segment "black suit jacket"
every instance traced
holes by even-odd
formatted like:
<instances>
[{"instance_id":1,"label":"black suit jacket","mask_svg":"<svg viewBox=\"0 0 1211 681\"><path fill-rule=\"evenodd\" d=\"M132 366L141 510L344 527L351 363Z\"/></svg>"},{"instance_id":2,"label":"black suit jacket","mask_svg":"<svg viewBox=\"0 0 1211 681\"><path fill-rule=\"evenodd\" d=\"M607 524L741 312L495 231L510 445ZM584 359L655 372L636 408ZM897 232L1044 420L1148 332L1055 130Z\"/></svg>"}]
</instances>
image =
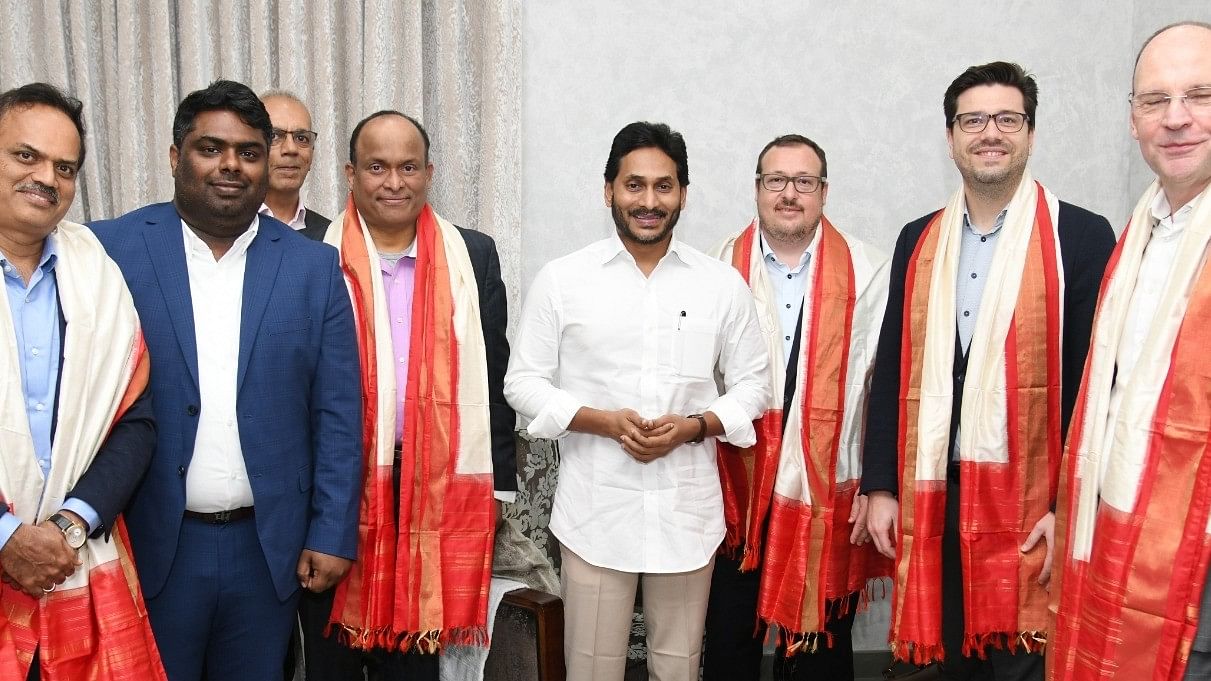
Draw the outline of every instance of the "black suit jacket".
<instances>
[{"instance_id":1,"label":"black suit jacket","mask_svg":"<svg viewBox=\"0 0 1211 681\"><path fill-rule=\"evenodd\" d=\"M907 224L901 232L892 257L888 300L877 349L869 398L863 457L861 492L882 491L898 492L898 444L901 341L903 322L905 283L908 261L934 212ZM1060 201L1057 224L1060 256L1064 271L1064 318L1061 378L1061 431L1064 438L1075 402L1086 357L1098 292L1106 263L1115 244L1115 236L1106 219L1085 209ZM960 394L966 368L961 352L957 351L954 375L955 395ZM959 403L956 399L951 434L953 439Z\"/></svg>"},{"instance_id":2,"label":"black suit jacket","mask_svg":"<svg viewBox=\"0 0 1211 681\"><path fill-rule=\"evenodd\" d=\"M297 232L310 239L316 241L322 241L326 231L332 220L306 207L304 218L305 227Z\"/></svg>"}]
</instances>

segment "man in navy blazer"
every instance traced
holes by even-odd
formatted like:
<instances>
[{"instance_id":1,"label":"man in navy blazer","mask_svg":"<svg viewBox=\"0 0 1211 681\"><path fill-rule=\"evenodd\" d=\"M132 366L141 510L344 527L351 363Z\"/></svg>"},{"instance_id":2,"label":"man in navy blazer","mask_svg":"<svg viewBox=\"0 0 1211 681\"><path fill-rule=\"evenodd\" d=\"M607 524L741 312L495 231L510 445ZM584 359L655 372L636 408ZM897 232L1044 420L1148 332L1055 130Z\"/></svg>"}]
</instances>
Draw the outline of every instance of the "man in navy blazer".
<instances>
[{"instance_id":1,"label":"man in navy blazer","mask_svg":"<svg viewBox=\"0 0 1211 681\"><path fill-rule=\"evenodd\" d=\"M174 202L147 206L92 228L120 267L135 299L152 359L151 386L159 428L156 454L127 514L136 561L159 649L171 680L222 679L279 679L301 586L314 591L326 590L346 573L356 551L361 462L361 405L358 356L351 305L334 248L304 239L274 218L256 215L266 193L271 122L262 103L248 87L225 80L188 95L177 109L169 158L175 181Z\"/></svg>"}]
</instances>

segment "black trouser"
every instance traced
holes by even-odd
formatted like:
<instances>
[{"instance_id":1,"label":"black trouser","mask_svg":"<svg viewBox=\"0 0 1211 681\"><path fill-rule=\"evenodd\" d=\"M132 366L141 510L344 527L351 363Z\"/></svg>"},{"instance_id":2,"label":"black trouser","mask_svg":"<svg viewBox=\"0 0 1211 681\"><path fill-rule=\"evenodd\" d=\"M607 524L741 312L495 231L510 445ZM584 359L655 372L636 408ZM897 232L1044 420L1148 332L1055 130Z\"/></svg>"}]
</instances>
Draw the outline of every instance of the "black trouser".
<instances>
[{"instance_id":1,"label":"black trouser","mask_svg":"<svg viewBox=\"0 0 1211 681\"><path fill-rule=\"evenodd\" d=\"M322 632L327 625L334 597L335 588L318 594L304 591L299 608L304 641L305 678L309 681L344 681L363 678L363 669L369 672L369 679L384 681L439 681L439 656L430 654L389 652L379 649L368 653L349 648L339 642L335 636L325 637Z\"/></svg>"},{"instance_id":2,"label":"black trouser","mask_svg":"<svg viewBox=\"0 0 1211 681\"><path fill-rule=\"evenodd\" d=\"M703 656L703 681L759 681L766 627L758 624L757 606L761 569L745 573L739 572L739 561L721 555L716 557L706 620L706 641ZM832 647L822 644L812 653L802 653L786 659L784 646L779 646L774 660L774 678L780 681L840 680L854 678L852 628L857 602L857 594L849 597L845 615L827 621L825 629L832 634ZM836 601L829 601L826 606L827 612L834 612L841 605Z\"/></svg>"},{"instance_id":3,"label":"black trouser","mask_svg":"<svg viewBox=\"0 0 1211 681\"><path fill-rule=\"evenodd\" d=\"M942 666L942 678L954 681L1041 681L1044 677L1044 659L1041 654L1013 653L991 647L985 649L986 659L982 660L977 657L963 657L961 653L964 634L963 583L959 534L959 486L956 475L952 475L947 484L945 518L942 552L942 619L943 641L946 658Z\"/></svg>"}]
</instances>

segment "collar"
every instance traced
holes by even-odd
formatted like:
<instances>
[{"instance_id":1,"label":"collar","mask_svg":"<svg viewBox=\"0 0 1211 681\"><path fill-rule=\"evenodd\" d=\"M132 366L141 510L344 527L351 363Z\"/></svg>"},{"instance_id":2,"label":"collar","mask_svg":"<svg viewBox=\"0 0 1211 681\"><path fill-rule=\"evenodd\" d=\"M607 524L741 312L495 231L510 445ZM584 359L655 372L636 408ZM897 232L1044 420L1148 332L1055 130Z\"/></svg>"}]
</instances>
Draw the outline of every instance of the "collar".
<instances>
[{"instance_id":1,"label":"collar","mask_svg":"<svg viewBox=\"0 0 1211 681\"><path fill-rule=\"evenodd\" d=\"M302 194L300 193L298 200L298 206L291 220L287 220L275 215L266 203L262 203L262 205L258 211L259 214L274 218L296 229L300 229L304 226L306 209ZM300 227L293 227L297 224Z\"/></svg>"},{"instance_id":2,"label":"collar","mask_svg":"<svg viewBox=\"0 0 1211 681\"><path fill-rule=\"evenodd\" d=\"M36 269L42 270L44 274L51 272L55 267L57 263L59 252L56 236L58 228L57 227L43 240L43 250ZM14 270L9 260L0 252L0 269L7 275L15 277L19 276Z\"/></svg>"},{"instance_id":3,"label":"collar","mask_svg":"<svg viewBox=\"0 0 1211 681\"><path fill-rule=\"evenodd\" d=\"M1197 196L1175 212L1173 212L1164 190L1158 192L1151 205L1150 212L1155 221L1151 235L1160 238L1171 238L1181 233L1189 221L1192 214L1194 206L1202 195ZM1204 190L1204 193L1211 190Z\"/></svg>"},{"instance_id":4,"label":"collar","mask_svg":"<svg viewBox=\"0 0 1211 681\"><path fill-rule=\"evenodd\" d=\"M979 236L992 236L998 233L1002 229L1004 225L1008 207L999 212L994 223L993 227L989 232L981 234L976 234L974 227L970 218L965 198L963 204L963 229L968 232Z\"/></svg>"},{"instance_id":5,"label":"collar","mask_svg":"<svg viewBox=\"0 0 1211 681\"><path fill-rule=\"evenodd\" d=\"M789 268L793 272L801 269L809 260L814 253L821 238L821 228L823 219L817 225L815 232L812 239L801 255L799 260L795 267ZM764 234L758 225L757 233L759 245L764 261L778 263L776 256L768 246L764 237Z\"/></svg>"},{"instance_id":6,"label":"collar","mask_svg":"<svg viewBox=\"0 0 1211 681\"><path fill-rule=\"evenodd\" d=\"M194 232L182 218L180 222L184 235L186 254L192 256L204 256L213 262L220 262L232 257L237 258L244 255L259 231L259 213L253 219L249 228L235 240L231 247L219 260L215 261L209 246L199 237Z\"/></svg>"},{"instance_id":7,"label":"collar","mask_svg":"<svg viewBox=\"0 0 1211 681\"><path fill-rule=\"evenodd\" d=\"M607 264L620 257L624 257L633 263L634 259L626 248L616 228L609 237L601 242L603 246L601 253L601 264ZM683 263L687 262L684 252L686 246L674 235L670 241L666 254L660 260L660 264L668 260Z\"/></svg>"}]
</instances>

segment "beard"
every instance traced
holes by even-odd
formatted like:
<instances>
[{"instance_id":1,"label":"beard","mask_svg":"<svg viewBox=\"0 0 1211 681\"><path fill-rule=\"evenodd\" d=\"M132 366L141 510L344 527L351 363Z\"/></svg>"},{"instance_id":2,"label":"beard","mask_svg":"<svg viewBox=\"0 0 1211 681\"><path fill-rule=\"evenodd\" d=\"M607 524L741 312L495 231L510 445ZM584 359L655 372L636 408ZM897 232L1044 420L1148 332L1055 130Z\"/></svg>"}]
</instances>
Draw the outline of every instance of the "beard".
<instances>
[{"instance_id":1,"label":"beard","mask_svg":"<svg viewBox=\"0 0 1211 681\"><path fill-rule=\"evenodd\" d=\"M679 219L680 209L667 212L661 209L644 210L635 208L625 215L620 207L615 204L611 206L611 212L618 234L624 239L637 244L646 245L658 243L666 239L675 226ZM652 234L646 234L633 231L626 217L636 217L640 215L653 215L666 220L659 232Z\"/></svg>"},{"instance_id":2,"label":"beard","mask_svg":"<svg viewBox=\"0 0 1211 681\"><path fill-rule=\"evenodd\" d=\"M991 168L977 167L975 160L969 160L959 166L960 174L966 182L978 191L982 188L994 193L1015 189L1020 181L1028 162L1028 154L1012 147L1008 149L1010 155L1008 164L1001 168ZM974 159L978 151L973 151L970 156Z\"/></svg>"}]
</instances>

